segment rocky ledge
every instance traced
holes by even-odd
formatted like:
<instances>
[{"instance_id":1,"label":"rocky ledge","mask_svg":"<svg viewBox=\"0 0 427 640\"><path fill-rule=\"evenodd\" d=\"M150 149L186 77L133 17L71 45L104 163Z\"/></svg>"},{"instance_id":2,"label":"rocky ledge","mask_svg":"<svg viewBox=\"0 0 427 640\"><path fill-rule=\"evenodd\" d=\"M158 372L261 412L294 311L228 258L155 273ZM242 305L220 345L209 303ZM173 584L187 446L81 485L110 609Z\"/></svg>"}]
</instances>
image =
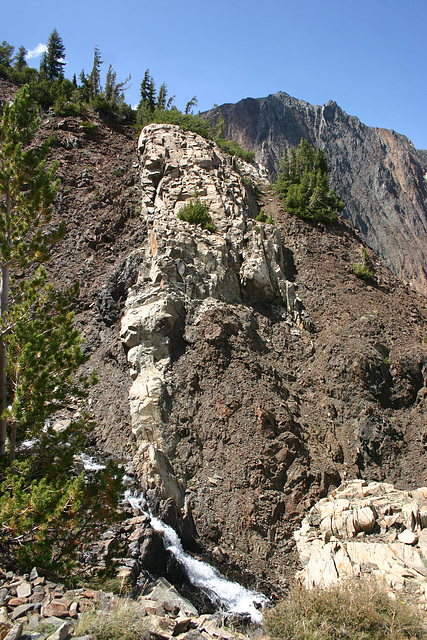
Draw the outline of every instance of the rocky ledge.
<instances>
[{"instance_id":1,"label":"rocky ledge","mask_svg":"<svg viewBox=\"0 0 427 640\"><path fill-rule=\"evenodd\" d=\"M344 483L312 507L295 536L303 570L298 575L308 588L318 585L327 586L349 578L373 576L384 580L393 591L404 591L423 608L427 610L427 487L406 491L402 491L387 483L353 480Z\"/></svg>"}]
</instances>

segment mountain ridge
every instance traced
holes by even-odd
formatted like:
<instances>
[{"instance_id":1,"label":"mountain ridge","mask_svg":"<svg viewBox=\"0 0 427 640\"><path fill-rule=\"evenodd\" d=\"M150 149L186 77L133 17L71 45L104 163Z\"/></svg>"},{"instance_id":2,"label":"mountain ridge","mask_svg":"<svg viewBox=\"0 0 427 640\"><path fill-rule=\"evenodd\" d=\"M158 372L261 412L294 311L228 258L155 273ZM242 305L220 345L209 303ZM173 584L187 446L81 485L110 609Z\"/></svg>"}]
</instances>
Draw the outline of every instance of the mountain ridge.
<instances>
[{"instance_id":1,"label":"mountain ridge","mask_svg":"<svg viewBox=\"0 0 427 640\"><path fill-rule=\"evenodd\" d=\"M203 114L209 119L217 118L220 111L225 119L227 137L256 152L256 160L266 165L272 178L276 175L285 148L296 147L303 136L311 144L324 150L330 167L330 183L346 205L342 215L355 227L359 229L364 240L402 280L406 280L418 291L427 296L427 191L426 187L427 153L423 150L417 150L407 137L394 131L366 126L355 116L347 115L333 100L322 106L313 105L281 92L260 99L247 98L234 104L226 104Z\"/></svg>"}]
</instances>

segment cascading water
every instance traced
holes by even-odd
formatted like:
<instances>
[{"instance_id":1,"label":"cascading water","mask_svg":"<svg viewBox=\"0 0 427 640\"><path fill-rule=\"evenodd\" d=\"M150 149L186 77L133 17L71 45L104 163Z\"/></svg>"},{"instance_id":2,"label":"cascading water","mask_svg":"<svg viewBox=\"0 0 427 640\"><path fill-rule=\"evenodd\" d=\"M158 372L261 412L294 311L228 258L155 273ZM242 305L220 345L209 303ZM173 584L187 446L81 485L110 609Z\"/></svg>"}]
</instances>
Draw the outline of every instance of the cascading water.
<instances>
[{"instance_id":1,"label":"cascading water","mask_svg":"<svg viewBox=\"0 0 427 640\"><path fill-rule=\"evenodd\" d=\"M221 575L219 571L202 561L196 559L186 553L176 532L172 528L150 514L145 499L139 494L135 495L131 490L126 490L124 497L133 509L141 511L150 517L151 525L155 531L161 533L163 537L165 548L172 553L185 570L189 580L194 586L203 591L218 608L228 613L248 614L253 622L260 623L262 619L262 614L260 610L267 602L267 598L262 594L248 590L237 583L228 580Z\"/></svg>"}]
</instances>

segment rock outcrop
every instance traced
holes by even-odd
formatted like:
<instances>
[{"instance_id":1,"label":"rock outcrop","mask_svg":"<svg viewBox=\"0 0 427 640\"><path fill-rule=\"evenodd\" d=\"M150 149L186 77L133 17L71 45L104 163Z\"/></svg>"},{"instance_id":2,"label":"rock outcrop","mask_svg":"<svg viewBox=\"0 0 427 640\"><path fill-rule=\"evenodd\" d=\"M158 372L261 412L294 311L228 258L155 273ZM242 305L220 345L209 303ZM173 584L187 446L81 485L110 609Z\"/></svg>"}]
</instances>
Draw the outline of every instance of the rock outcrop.
<instances>
[{"instance_id":1,"label":"rock outcrop","mask_svg":"<svg viewBox=\"0 0 427 640\"><path fill-rule=\"evenodd\" d=\"M352 272L352 261L362 245L344 225L331 234L286 216L268 190L264 171L223 154L213 143L172 125L150 125L143 130L138 146L142 194L141 220L147 229L147 240L129 255L126 263L135 266L121 321L121 335L132 377L129 393L132 432L136 440L135 469L153 507L193 545L197 534L215 563L249 569L261 589L263 574L281 584L294 569L292 532L304 509L333 485L361 473L395 478L397 455L411 455L422 446L413 426L422 422L426 361L422 344L425 322L413 295L407 311L417 314L409 343L406 337L401 347L394 306L403 294L384 266L375 261L377 289L360 282ZM214 233L179 219L177 215L184 205L197 199L207 205L215 227ZM334 306L329 295L331 269L334 274L340 262L339 282L349 292L344 305ZM255 220L261 203L277 222L272 226ZM415 478L423 474L424 458L417 455ZM403 452L400 439L404 429L410 433ZM300 296L315 315L308 315Z\"/></svg>"},{"instance_id":2,"label":"rock outcrop","mask_svg":"<svg viewBox=\"0 0 427 640\"><path fill-rule=\"evenodd\" d=\"M355 117L347 115L334 101L319 107L294 98L282 92L259 99L248 98L235 104L224 104L220 108L226 122L228 137L255 151L257 160L267 166L272 177L276 175L284 148L296 147L302 137L324 150L330 166L330 181L346 206L343 215L354 227L359 229L363 239L401 279L406 280L418 291L427 296L427 191L426 184L427 166L425 152L417 151L409 139L393 131L365 126ZM208 117L215 117L216 111L208 112Z\"/></svg>"},{"instance_id":3,"label":"rock outcrop","mask_svg":"<svg viewBox=\"0 0 427 640\"><path fill-rule=\"evenodd\" d=\"M129 392L131 411L132 429L138 441L137 458L145 487L160 489L164 499L172 497L180 508L184 505L184 487L176 477L171 463L178 439L168 426L168 387L171 383L171 363L194 337L194 328L215 310L225 310L241 303L278 302L301 325L309 322L294 291L294 285L285 279L282 242L277 229L272 225L258 225L255 220L258 210L256 203L244 182L245 178L267 185L263 171L242 163L238 166L234 159L221 153L214 144L193 133L185 133L174 125L150 125L143 130L138 143L143 198L142 214L148 222L150 235L137 281L128 294L121 335L126 349L133 383ZM207 204L216 229L215 233L182 221L177 216L181 208L195 198ZM191 316L191 328L186 322ZM219 333L211 339L221 338Z\"/></svg>"},{"instance_id":4,"label":"rock outcrop","mask_svg":"<svg viewBox=\"0 0 427 640\"><path fill-rule=\"evenodd\" d=\"M390 484L355 480L345 483L314 505L302 522L301 528L295 533L298 551L303 568L299 576L308 589L314 586L328 586L350 578L372 576L382 580L395 591L405 591L427 609L427 487L403 492Z\"/></svg>"}]
</instances>

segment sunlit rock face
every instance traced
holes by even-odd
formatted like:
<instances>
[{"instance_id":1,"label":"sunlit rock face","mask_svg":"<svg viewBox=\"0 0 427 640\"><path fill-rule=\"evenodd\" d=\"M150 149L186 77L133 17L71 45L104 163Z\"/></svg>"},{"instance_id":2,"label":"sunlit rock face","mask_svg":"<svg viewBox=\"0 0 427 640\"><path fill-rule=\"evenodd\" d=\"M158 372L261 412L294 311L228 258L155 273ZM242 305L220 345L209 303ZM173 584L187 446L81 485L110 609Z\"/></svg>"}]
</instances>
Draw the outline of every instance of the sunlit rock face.
<instances>
[{"instance_id":1,"label":"sunlit rock face","mask_svg":"<svg viewBox=\"0 0 427 640\"><path fill-rule=\"evenodd\" d=\"M166 458L175 450L176 436L168 427L169 390L171 363L191 340L191 329L186 321L191 316L193 326L203 323L205 315L214 309L245 303L278 303L291 320L302 325L309 322L295 293L293 284L286 280L284 273L282 240L276 226L257 223L255 219L259 211L254 194L254 185L266 186L266 173L263 168L241 162L222 153L215 144L173 125L150 125L142 131L138 145L142 192L142 214L150 224L149 240L145 249L145 257L136 283L129 292L121 332L133 380L129 394L131 410L132 429L138 440L138 459L146 486L160 487L164 497L173 497L180 506L183 502L183 488ZM214 233L181 220L177 216L182 206L197 200L206 204L215 227Z\"/></svg>"},{"instance_id":2,"label":"sunlit rock face","mask_svg":"<svg viewBox=\"0 0 427 640\"><path fill-rule=\"evenodd\" d=\"M295 534L300 560L303 567L299 577L307 588L332 585L347 579L371 576L385 581L388 586L396 591L407 591L412 594L416 592L419 603L427 609L427 572L424 565L427 560L427 487L408 491L402 491L387 483L354 480L345 483L314 505Z\"/></svg>"}]
</instances>

